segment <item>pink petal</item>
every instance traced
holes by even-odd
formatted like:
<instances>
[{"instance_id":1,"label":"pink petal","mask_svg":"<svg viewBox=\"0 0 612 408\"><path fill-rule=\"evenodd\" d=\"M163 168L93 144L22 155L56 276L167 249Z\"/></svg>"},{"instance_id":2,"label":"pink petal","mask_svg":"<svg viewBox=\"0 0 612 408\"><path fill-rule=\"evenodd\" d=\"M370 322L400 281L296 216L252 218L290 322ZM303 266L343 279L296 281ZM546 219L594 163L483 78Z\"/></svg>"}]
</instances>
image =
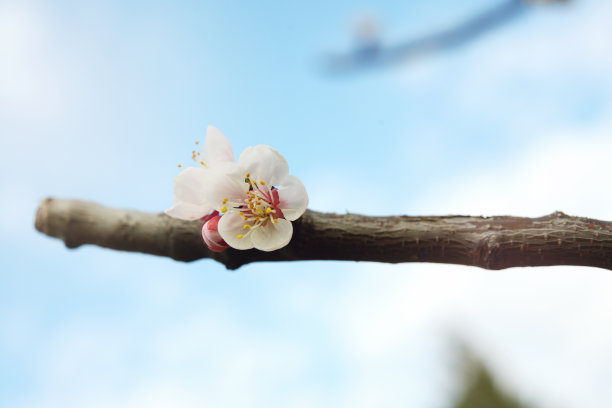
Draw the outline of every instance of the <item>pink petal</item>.
<instances>
[{"instance_id":1,"label":"pink petal","mask_svg":"<svg viewBox=\"0 0 612 408\"><path fill-rule=\"evenodd\" d=\"M212 216L209 220L205 222L202 228L202 236L204 241L208 248L215 252L222 252L229 247L225 241L223 240L218 231L218 223L221 217L216 211L216 215Z\"/></svg>"}]
</instances>

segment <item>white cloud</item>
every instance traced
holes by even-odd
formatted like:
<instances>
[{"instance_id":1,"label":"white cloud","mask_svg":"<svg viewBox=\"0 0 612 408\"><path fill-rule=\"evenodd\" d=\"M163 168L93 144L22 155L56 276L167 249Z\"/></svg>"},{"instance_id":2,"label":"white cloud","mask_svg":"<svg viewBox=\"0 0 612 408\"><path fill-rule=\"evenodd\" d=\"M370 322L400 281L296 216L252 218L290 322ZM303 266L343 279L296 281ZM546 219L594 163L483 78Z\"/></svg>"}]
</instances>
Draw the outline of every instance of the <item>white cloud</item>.
<instances>
[{"instance_id":1,"label":"white cloud","mask_svg":"<svg viewBox=\"0 0 612 408\"><path fill-rule=\"evenodd\" d=\"M289 380L299 376L308 364L307 354L301 345L260 331L246 328L242 317L231 315L229 304L201 303L194 306L193 313L168 324L155 323L151 325L139 321L105 322L95 318L89 321L77 320L65 325L48 340L40 354L36 382L42 385L22 407L45 407L116 406L120 407L165 406L193 407L198 406L252 407L285 406L280 400L288 397L280 387L289 385L294 390L300 390L299 385Z\"/></svg>"},{"instance_id":2,"label":"white cloud","mask_svg":"<svg viewBox=\"0 0 612 408\"><path fill-rule=\"evenodd\" d=\"M541 216L560 210L572 215L587 216L593 218L612 219L612 191L609 187L608 175L612 173L612 162L608 159L612 148L612 123L605 122L589 128L555 132L537 137L535 143L525 145L522 155L515 157L507 156L484 170L479 168L465 173L459 171L441 180L430 192L414 200L411 207L434 213L448 213L478 215L498 215Z\"/></svg>"},{"instance_id":3,"label":"white cloud","mask_svg":"<svg viewBox=\"0 0 612 408\"><path fill-rule=\"evenodd\" d=\"M54 48L51 38L54 33L39 5L28 2L7 1L0 3L0 70L0 115L10 120L28 123L41 121L47 123L58 120L58 116L64 115L69 106L67 97L70 92L69 82L62 72L61 56L56 55L61 49Z\"/></svg>"}]
</instances>

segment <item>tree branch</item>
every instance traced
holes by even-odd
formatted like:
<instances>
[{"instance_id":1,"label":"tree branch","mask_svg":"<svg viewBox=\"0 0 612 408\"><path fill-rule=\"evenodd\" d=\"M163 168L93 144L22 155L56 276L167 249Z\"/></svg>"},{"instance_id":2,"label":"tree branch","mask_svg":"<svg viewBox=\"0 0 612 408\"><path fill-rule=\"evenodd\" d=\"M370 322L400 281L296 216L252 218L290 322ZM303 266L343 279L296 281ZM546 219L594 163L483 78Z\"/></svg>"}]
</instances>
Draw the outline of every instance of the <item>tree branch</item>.
<instances>
[{"instance_id":1,"label":"tree branch","mask_svg":"<svg viewBox=\"0 0 612 408\"><path fill-rule=\"evenodd\" d=\"M408 262L429 262L467 265L490 269L529 266L578 265L612 269L612 222L569 216L559 212L539 218L528 218L505 216L483 217L461 216L441 216L421 217L399 216L375 217L352 214L338 215L307 210L301 218L294 222L294 234L289 246L273 252L228 250L221 253L212 252L204 246L201 236L201 223L178 220L164 215L108 208L91 202L47 198L41 204L36 215L36 229L48 235L62 239L68 248L75 248L87 243L107 248L165 256L182 261L192 261L203 258L213 258L231 270L252 262L269 261L337 260L367 261L393 263Z\"/></svg>"}]
</instances>

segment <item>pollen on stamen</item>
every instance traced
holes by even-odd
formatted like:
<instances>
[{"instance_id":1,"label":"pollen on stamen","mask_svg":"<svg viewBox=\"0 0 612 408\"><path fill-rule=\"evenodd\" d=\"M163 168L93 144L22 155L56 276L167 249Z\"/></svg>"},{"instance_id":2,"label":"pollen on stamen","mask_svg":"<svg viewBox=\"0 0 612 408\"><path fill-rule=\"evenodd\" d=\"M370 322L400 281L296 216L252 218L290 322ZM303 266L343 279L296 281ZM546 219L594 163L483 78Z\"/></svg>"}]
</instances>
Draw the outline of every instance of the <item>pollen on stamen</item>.
<instances>
[{"instance_id":1,"label":"pollen on stamen","mask_svg":"<svg viewBox=\"0 0 612 408\"><path fill-rule=\"evenodd\" d=\"M267 184L262 180L261 180L258 182L262 185L263 185Z\"/></svg>"},{"instance_id":2,"label":"pollen on stamen","mask_svg":"<svg viewBox=\"0 0 612 408\"><path fill-rule=\"evenodd\" d=\"M269 214L272 212L272 209L269 207L266 208L266 213Z\"/></svg>"},{"instance_id":3,"label":"pollen on stamen","mask_svg":"<svg viewBox=\"0 0 612 408\"><path fill-rule=\"evenodd\" d=\"M251 227L249 224L245 224L243 227L243 229L250 229Z\"/></svg>"},{"instance_id":4,"label":"pollen on stamen","mask_svg":"<svg viewBox=\"0 0 612 408\"><path fill-rule=\"evenodd\" d=\"M224 198L223 200L223 204L226 204L228 202L228 198Z\"/></svg>"},{"instance_id":5,"label":"pollen on stamen","mask_svg":"<svg viewBox=\"0 0 612 408\"><path fill-rule=\"evenodd\" d=\"M238 239L241 239L245 236L243 234L239 234L235 237Z\"/></svg>"},{"instance_id":6,"label":"pollen on stamen","mask_svg":"<svg viewBox=\"0 0 612 408\"><path fill-rule=\"evenodd\" d=\"M177 167L179 168L184 167L180 164L178 164Z\"/></svg>"},{"instance_id":7,"label":"pollen on stamen","mask_svg":"<svg viewBox=\"0 0 612 408\"><path fill-rule=\"evenodd\" d=\"M246 178L250 178L250 173L246 173Z\"/></svg>"},{"instance_id":8,"label":"pollen on stamen","mask_svg":"<svg viewBox=\"0 0 612 408\"><path fill-rule=\"evenodd\" d=\"M221 211L222 213L226 213L228 211L227 206L223 206L221 209Z\"/></svg>"}]
</instances>

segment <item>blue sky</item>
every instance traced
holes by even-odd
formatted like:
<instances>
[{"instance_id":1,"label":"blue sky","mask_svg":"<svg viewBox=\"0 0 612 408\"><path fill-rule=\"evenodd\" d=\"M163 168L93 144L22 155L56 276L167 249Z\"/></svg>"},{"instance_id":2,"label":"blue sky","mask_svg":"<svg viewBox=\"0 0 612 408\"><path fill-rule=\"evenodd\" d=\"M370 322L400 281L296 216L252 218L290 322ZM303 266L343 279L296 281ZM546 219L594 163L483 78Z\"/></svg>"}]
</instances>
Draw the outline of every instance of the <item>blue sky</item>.
<instances>
[{"instance_id":1,"label":"blue sky","mask_svg":"<svg viewBox=\"0 0 612 408\"><path fill-rule=\"evenodd\" d=\"M612 50L611 5L593 1L576 1L567 7L541 7L466 47L403 65L340 78L322 76L315 63L321 52L351 47L351 22L360 15L375 15L381 22L384 41L398 41L450 24L496 3L491 1L259 3L0 1L0 205L0 405L13 407L148 406L377 407L386 406L445 407L456 388L453 339L459 338L479 353L510 390L540 407L599 407L611 405L612 278L608 271L569 267L517 269L493 272L448 265L389 265L330 262L256 264L231 273L211 260L185 264L161 258L88 247L71 250L33 230L34 213L40 200L48 196L92 200L110 206L160 212L172 205L172 189L178 163L188 164L194 140L202 140L208 124L221 128L238 153L249 145L268 144L281 151L307 188L313 210L373 214L505 214L538 216L557 211L612 220L610 183L612 142Z\"/></svg>"}]
</instances>

